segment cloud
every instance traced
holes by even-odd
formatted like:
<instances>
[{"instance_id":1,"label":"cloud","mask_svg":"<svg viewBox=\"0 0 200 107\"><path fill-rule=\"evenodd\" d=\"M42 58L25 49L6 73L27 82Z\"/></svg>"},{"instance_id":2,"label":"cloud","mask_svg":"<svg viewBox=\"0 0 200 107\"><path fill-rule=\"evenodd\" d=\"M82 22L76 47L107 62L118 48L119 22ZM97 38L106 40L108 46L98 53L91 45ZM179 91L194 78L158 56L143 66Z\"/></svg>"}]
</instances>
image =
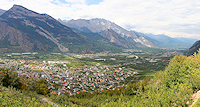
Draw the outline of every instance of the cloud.
<instances>
[{"instance_id":1,"label":"cloud","mask_svg":"<svg viewBox=\"0 0 200 107\"><path fill-rule=\"evenodd\" d=\"M89 0L2 0L0 5L1 9L7 10L12 7L13 4L17 4L22 5L27 8L40 13L46 13L52 16L57 19L58 18L64 19L65 18L77 19L82 18L86 19L97 18L103 18L112 21L128 30L134 30L140 32L146 33L161 34L165 34L174 37L178 36L197 37L200 39L200 13L199 15L200 7L200 1L198 0L139 0L104 0L94 4L88 4Z\"/></svg>"},{"instance_id":2,"label":"cloud","mask_svg":"<svg viewBox=\"0 0 200 107\"><path fill-rule=\"evenodd\" d=\"M85 3L85 0L65 0L65 2L70 3L82 3L80 4Z\"/></svg>"}]
</instances>

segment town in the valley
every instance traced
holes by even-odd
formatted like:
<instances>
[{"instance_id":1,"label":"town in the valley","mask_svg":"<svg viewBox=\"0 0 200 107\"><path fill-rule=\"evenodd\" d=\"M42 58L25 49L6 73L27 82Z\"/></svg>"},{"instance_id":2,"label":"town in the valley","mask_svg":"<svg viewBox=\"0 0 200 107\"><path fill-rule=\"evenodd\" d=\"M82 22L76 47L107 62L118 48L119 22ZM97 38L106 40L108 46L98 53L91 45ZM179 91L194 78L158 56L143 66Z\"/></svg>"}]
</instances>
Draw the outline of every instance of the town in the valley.
<instances>
[{"instance_id":1,"label":"town in the valley","mask_svg":"<svg viewBox=\"0 0 200 107\"><path fill-rule=\"evenodd\" d=\"M17 72L19 76L24 76L28 78L34 78L32 79L41 78L45 78L48 83L48 87L50 90L50 94L54 94L61 95L67 93L70 95L75 95L81 92L87 92L91 93L98 92L102 92L108 90L113 90L118 89L122 87L126 87L127 83L130 82L139 81L139 79L129 79L144 76L154 76L155 72L150 71L146 70L147 68L143 67L143 63L148 64L153 67L160 69L161 64L168 64L170 56L172 56L183 53L175 51L162 53L157 53L158 58L154 56L155 54L148 55L149 53L144 52L141 50L125 50L124 53L109 53L107 52L95 54L69 54L64 56L60 53L51 53L38 58L38 52L30 53L14 53L2 55L2 57L0 60L0 67L9 67L14 68L13 72ZM58 58L62 56L63 60ZM37 56L38 59L33 59Z\"/></svg>"}]
</instances>

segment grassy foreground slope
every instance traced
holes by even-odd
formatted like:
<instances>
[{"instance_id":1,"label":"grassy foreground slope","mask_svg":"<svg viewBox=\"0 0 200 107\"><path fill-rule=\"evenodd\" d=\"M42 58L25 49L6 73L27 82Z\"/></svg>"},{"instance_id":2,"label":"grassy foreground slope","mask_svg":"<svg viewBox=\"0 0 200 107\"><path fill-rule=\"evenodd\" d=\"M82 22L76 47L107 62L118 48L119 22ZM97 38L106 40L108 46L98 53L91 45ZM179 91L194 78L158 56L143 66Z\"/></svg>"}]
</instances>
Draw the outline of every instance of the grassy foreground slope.
<instances>
[{"instance_id":1,"label":"grassy foreground slope","mask_svg":"<svg viewBox=\"0 0 200 107\"><path fill-rule=\"evenodd\" d=\"M37 98L37 94L33 92L24 91L18 90L14 88L8 87L10 88L3 87L5 86L0 85L0 106L3 107L51 107L51 105L49 105L45 102L39 100L41 99Z\"/></svg>"}]
</instances>

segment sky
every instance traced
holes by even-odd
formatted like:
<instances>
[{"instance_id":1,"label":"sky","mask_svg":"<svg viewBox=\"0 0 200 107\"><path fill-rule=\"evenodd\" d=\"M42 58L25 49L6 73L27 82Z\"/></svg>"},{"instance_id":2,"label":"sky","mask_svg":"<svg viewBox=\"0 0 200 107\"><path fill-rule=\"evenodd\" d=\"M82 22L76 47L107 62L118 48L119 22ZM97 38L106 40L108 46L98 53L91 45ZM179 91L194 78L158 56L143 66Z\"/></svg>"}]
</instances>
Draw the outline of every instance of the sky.
<instances>
[{"instance_id":1,"label":"sky","mask_svg":"<svg viewBox=\"0 0 200 107\"><path fill-rule=\"evenodd\" d=\"M0 0L0 9L9 10L14 4L21 5L31 10L35 11L39 13L45 13L50 15L56 19L60 18L64 20L77 19L86 19L99 18L103 18L110 21L115 23L120 26L128 30L133 30L139 32L145 33L160 34L164 34L171 37L180 37L195 38L200 39L200 0Z\"/></svg>"}]
</instances>

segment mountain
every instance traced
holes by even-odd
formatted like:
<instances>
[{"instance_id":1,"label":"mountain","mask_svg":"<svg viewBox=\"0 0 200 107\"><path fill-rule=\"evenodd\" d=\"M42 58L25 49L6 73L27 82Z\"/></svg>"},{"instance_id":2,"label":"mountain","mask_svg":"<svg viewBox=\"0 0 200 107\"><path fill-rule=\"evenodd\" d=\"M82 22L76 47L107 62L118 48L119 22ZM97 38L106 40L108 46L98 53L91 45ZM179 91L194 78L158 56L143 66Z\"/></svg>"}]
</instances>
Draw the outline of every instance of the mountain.
<instances>
[{"instance_id":1,"label":"mountain","mask_svg":"<svg viewBox=\"0 0 200 107\"><path fill-rule=\"evenodd\" d=\"M174 38L180 41L184 42L190 45L190 46L193 45L197 40L198 42L198 39L190 38L178 37L176 37Z\"/></svg>"},{"instance_id":2,"label":"mountain","mask_svg":"<svg viewBox=\"0 0 200 107\"><path fill-rule=\"evenodd\" d=\"M117 34L116 32L111 29L106 29L101 31L100 29L104 29L105 28L101 28L94 30L96 31L92 30L92 31L87 28L87 27L83 27L79 29L77 30L79 30L86 33L90 33L90 34L94 33L94 36L96 32L97 33L103 37L104 38L108 39L109 41L110 42L117 46L125 48L134 48L136 47L132 44L131 44L126 40L122 37ZM68 21L62 21L61 19L57 19L63 24L66 24L64 23ZM71 28L75 30L77 28L72 27ZM92 29L93 29L93 27L89 28ZM93 38L91 35L90 38ZM73 26L72 24L71 26Z\"/></svg>"},{"instance_id":3,"label":"mountain","mask_svg":"<svg viewBox=\"0 0 200 107\"><path fill-rule=\"evenodd\" d=\"M4 13L7 11L5 10L0 9L0 16Z\"/></svg>"},{"instance_id":4,"label":"mountain","mask_svg":"<svg viewBox=\"0 0 200 107\"><path fill-rule=\"evenodd\" d=\"M147 46L147 47L151 47L158 48L158 46L157 46L143 36L140 36L137 32L133 31L128 31L114 23L104 19L95 18L97 19L92 19L88 20L82 19L75 20L63 21L59 19L60 22L65 25L71 27L69 28L74 28L84 32L92 32L97 33L108 29L112 29L114 31L119 35L125 38L126 38L127 41L134 45L142 45L140 44Z\"/></svg>"},{"instance_id":5,"label":"mountain","mask_svg":"<svg viewBox=\"0 0 200 107\"><path fill-rule=\"evenodd\" d=\"M58 51L67 52L69 51L69 47L73 45L81 45L81 43L86 43L86 40L81 37L74 32L68 27L63 25L59 22L50 16L46 14L40 14L35 12L31 10L26 9L26 8L19 5L14 5L13 7L0 16L0 40L1 48L16 47L17 47L23 51L27 52L34 51Z\"/></svg>"},{"instance_id":6,"label":"mountain","mask_svg":"<svg viewBox=\"0 0 200 107\"><path fill-rule=\"evenodd\" d=\"M199 51L200 45L200 40L199 40L195 42L189 49L187 53L189 54L187 55L191 55L195 53L195 51L196 53L198 49Z\"/></svg>"},{"instance_id":7,"label":"mountain","mask_svg":"<svg viewBox=\"0 0 200 107\"><path fill-rule=\"evenodd\" d=\"M176 38L172 38L168 36L161 34L157 35L149 34L144 34L148 37L156 40L156 43L155 44L160 47L163 48L188 48L192 45L190 43L186 41L182 41Z\"/></svg>"},{"instance_id":8,"label":"mountain","mask_svg":"<svg viewBox=\"0 0 200 107\"><path fill-rule=\"evenodd\" d=\"M115 44L124 48L135 48L135 46L126 41L123 37L119 36L116 32L111 29L107 29L98 33L105 38L107 38L110 42Z\"/></svg>"},{"instance_id":9,"label":"mountain","mask_svg":"<svg viewBox=\"0 0 200 107\"><path fill-rule=\"evenodd\" d=\"M98 33L88 32L83 32L79 30L75 29L72 30L83 38L87 40L87 43L83 44L80 46L74 46L74 48L77 48L81 50L83 54L84 53L93 53L97 52L108 51L121 52L122 50L123 47L124 49L123 45L118 45L114 43L110 42L110 40L109 40L106 38L105 38Z\"/></svg>"}]
</instances>

